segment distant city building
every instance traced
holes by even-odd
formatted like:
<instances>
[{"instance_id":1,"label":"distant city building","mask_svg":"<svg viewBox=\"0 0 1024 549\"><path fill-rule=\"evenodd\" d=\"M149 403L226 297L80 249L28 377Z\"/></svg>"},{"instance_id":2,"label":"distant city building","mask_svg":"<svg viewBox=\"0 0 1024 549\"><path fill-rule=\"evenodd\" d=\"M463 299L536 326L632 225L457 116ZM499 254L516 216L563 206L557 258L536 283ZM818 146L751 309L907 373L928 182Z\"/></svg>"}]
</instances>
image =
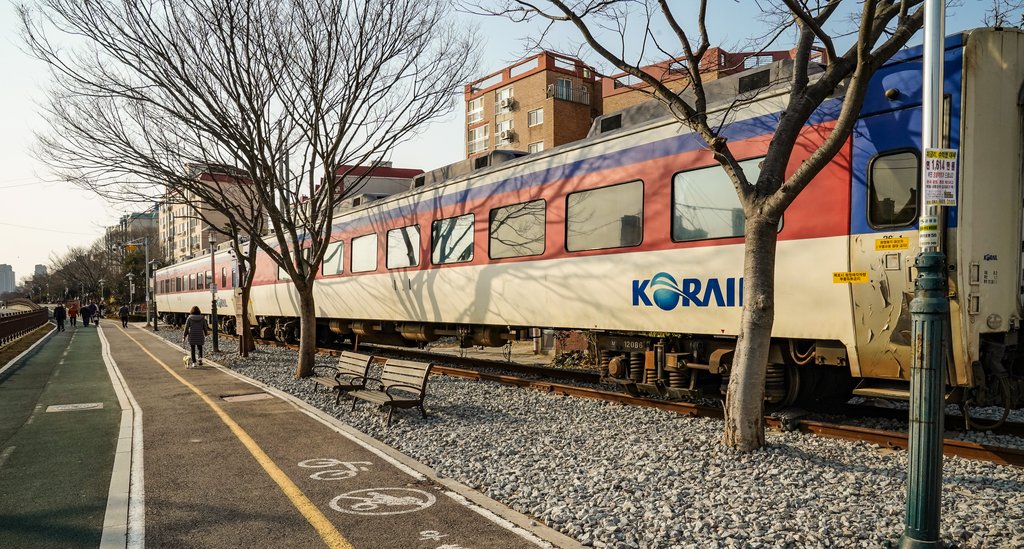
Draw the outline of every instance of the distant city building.
<instances>
[{"instance_id":1,"label":"distant city building","mask_svg":"<svg viewBox=\"0 0 1024 549\"><path fill-rule=\"evenodd\" d=\"M37 264L34 268L34 276L47 276L47 268L45 265Z\"/></svg>"},{"instance_id":2,"label":"distant city building","mask_svg":"<svg viewBox=\"0 0 1024 549\"><path fill-rule=\"evenodd\" d=\"M11 265L5 264L0 264L0 293L7 292L13 292L15 289L15 274Z\"/></svg>"},{"instance_id":3,"label":"distant city building","mask_svg":"<svg viewBox=\"0 0 1024 549\"><path fill-rule=\"evenodd\" d=\"M464 91L466 106L466 150L467 158L484 156L495 150L510 150L528 152L537 152L580 139L587 135L593 119L603 113L597 78L593 70L578 59L545 51L466 85Z\"/></svg>"}]
</instances>

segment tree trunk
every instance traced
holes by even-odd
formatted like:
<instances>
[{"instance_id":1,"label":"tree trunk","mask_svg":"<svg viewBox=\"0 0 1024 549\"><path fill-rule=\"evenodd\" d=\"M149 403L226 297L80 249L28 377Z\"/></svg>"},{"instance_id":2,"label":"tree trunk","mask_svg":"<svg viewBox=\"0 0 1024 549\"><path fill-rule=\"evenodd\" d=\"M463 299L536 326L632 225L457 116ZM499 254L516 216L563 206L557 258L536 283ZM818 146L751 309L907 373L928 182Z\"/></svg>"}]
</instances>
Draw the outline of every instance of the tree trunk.
<instances>
[{"instance_id":1,"label":"tree trunk","mask_svg":"<svg viewBox=\"0 0 1024 549\"><path fill-rule=\"evenodd\" d=\"M298 288L300 305L300 326L298 360L296 378L312 376L316 349L316 329L315 306L313 295L313 288L311 284L302 288Z\"/></svg>"},{"instance_id":2,"label":"tree trunk","mask_svg":"<svg viewBox=\"0 0 1024 549\"><path fill-rule=\"evenodd\" d=\"M243 284L240 289L241 309L241 315L239 333L239 355L242 357L247 357L251 351L255 350L255 343L249 318L249 302L251 291L251 285L245 285Z\"/></svg>"},{"instance_id":3,"label":"tree trunk","mask_svg":"<svg viewBox=\"0 0 1024 549\"><path fill-rule=\"evenodd\" d=\"M744 280L743 284L744 304L739 335L730 375L725 407L725 427L723 435L723 444L741 451L750 451L761 447L765 444L763 413L766 373L774 314L774 271L777 237L777 222L763 217L747 219L745 234Z\"/></svg>"}]
</instances>

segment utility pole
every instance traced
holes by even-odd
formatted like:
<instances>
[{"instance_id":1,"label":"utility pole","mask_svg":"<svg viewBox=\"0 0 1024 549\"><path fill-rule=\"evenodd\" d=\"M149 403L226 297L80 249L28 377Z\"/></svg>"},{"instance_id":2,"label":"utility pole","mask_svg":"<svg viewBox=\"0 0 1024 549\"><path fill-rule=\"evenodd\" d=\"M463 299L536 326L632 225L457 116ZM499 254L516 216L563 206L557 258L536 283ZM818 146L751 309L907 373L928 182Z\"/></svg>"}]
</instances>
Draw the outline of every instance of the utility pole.
<instances>
[{"instance_id":1,"label":"utility pole","mask_svg":"<svg viewBox=\"0 0 1024 549\"><path fill-rule=\"evenodd\" d=\"M209 282L211 293L211 314L212 336L213 352L219 352L218 327L217 304L217 299L216 295L217 287L216 281L217 277L215 258L215 248L216 242L214 233L211 227L209 235L211 270L211 280Z\"/></svg>"},{"instance_id":2,"label":"utility pole","mask_svg":"<svg viewBox=\"0 0 1024 549\"><path fill-rule=\"evenodd\" d=\"M946 344L944 338L949 310L946 279L946 257L944 253L945 206L950 202L937 197L936 173L952 168L955 179L956 151L942 150L941 112L943 100L944 22L944 0L925 0L924 43L922 157L925 162L920 200L919 237L920 253L915 261L919 273L915 283L915 298L911 301L913 354L909 418L909 461L905 529L899 544L901 548L924 548L941 547L940 534ZM953 205L956 197L955 186L952 193Z\"/></svg>"}]
</instances>

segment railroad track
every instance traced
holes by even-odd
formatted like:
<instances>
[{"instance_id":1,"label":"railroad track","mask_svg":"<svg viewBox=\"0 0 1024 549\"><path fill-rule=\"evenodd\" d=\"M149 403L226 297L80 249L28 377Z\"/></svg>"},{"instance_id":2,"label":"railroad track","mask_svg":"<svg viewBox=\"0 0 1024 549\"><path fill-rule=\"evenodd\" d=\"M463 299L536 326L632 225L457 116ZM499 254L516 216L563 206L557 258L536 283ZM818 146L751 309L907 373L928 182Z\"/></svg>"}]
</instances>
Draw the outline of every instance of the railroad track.
<instances>
[{"instance_id":1,"label":"railroad track","mask_svg":"<svg viewBox=\"0 0 1024 549\"><path fill-rule=\"evenodd\" d=\"M516 373L598 383L598 375L593 372L516 365L503 362L429 353L422 351L388 347L380 348L390 354L418 359L461 364L472 368L460 368L435 364L432 372L453 377L495 382L550 393L658 409L690 417L723 418L723 412L720 408L630 395L623 393L555 382L544 379L534 379L485 372L474 368L496 368L513 369ZM870 442L884 447L907 449L908 435L902 432L805 419L786 420L769 416L764 418L767 427L776 431L797 431L818 436L855 441ZM946 438L943 449L945 455L1020 467L1024 467L1024 450L994 446ZM996 433L1018 436L1024 435L1024 424L1008 423ZM964 420L957 416L947 416L947 425L953 425ZM318 349L321 353L336 356L342 351L333 349ZM263 341L274 346L297 349L296 345Z\"/></svg>"}]
</instances>

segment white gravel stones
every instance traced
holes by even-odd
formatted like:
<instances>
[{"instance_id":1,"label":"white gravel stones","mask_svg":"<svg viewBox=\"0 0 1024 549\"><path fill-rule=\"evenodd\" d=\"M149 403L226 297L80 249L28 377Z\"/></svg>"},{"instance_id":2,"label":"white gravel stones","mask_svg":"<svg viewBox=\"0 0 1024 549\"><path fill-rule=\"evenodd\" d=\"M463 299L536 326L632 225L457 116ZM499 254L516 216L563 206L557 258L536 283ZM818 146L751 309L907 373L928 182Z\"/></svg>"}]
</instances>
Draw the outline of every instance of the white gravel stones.
<instances>
[{"instance_id":1,"label":"white gravel stones","mask_svg":"<svg viewBox=\"0 0 1024 549\"><path fill-rule=\"evenodd\" d=\"M220 343L226 352L210 357L253 378L286 390L437 470L440 474L459 481L590 546L623 548L706 547L894 547L903 529L907 454L867 444L824 439L795 433L768 433L768 447L749 454L734 453L720 446L721 422L707 418L685 418L661 411L622 406L473 381L432 376L425 404L430 417L421 420L417 411L396 411L390 430L383 427L384 414L364 402L353 413L347 400L335 408L331 394L311 382L293 379L295 356L291 351L262 347L245 361L232 354L236 344L231 340ZM942 537L956 547L1024 547L1024 470L949 457L944 462ZM331 357L317 357L325 364L334 363Z\"/></svg>"}]
</instances>

